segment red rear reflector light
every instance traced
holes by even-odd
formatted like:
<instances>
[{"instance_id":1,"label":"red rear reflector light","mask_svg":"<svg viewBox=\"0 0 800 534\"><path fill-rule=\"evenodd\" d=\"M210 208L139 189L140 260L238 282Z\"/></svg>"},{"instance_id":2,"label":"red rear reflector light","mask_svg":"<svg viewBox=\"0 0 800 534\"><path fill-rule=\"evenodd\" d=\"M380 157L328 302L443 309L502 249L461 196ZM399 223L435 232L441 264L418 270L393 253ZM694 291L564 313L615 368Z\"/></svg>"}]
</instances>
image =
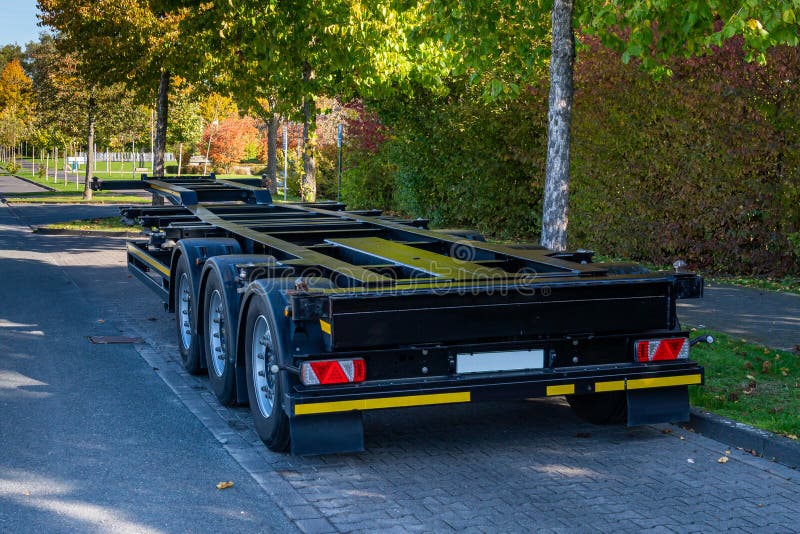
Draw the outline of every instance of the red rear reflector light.
<instances>
[{"instance_id":1,"label":"red rear reflector light","mask_svg":"<svg viewBox=\"0 0 800 534\"><path fill-rule=\"evenodd\" d=\"M365 360L359 359L317 361L305 362L301 365L300 380L305 385L323 385L353 383L364 382L366 374L366 369Z\"/></svg>"},{"instance_id":2,"label":"red rear reflector light","mask_svg":"<svg viewBox=\"0 0 800 534\"><path fill-rule=\"evenodd\" d=\"M672 338L668 339L640 340L636 342L636 356L638 362L646 363L656 361L668 361L680 359L688 359L689 353L689 342L687 338Z\"/></svg>"}]
</instances>

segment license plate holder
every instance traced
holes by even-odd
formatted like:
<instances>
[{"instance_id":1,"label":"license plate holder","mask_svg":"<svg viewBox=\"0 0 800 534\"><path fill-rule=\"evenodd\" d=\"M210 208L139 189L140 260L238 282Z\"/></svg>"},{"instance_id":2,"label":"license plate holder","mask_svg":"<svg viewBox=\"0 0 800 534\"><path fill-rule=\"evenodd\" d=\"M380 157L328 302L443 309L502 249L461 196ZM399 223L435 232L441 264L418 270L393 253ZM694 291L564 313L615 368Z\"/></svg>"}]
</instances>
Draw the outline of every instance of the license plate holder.
<instances>
[{"instance_id":1,"label":"license plate holder","mask_svg":"<svg viewBox=\"0 0 800 534\"><path fill-rule=\"evenodd\" d=\"M539 370L544 368L544 350L540 349L507 351L472 353L460 353L456 355L456 374L462 374Z\"/></svg>"}]
</instances>

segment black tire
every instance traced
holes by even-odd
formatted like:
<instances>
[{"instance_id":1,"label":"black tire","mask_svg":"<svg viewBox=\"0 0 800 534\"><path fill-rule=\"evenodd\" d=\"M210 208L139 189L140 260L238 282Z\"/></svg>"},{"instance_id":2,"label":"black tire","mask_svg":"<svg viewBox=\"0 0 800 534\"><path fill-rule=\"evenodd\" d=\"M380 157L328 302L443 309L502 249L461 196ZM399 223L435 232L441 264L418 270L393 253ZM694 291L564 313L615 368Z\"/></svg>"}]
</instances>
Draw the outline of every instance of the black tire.
<instances>
[{"instance_id":1,"label":"black tire","mask_svg":"<svg viewBox=\"0 0 800 534\"><path fill-rule=\"evenodd\" d=\"M627 400L625 392L609 392L587 395L571 395L567 396L567 400L573 411L580 418L595 425L605 425L620 424L627 421Z\"/></svg>"},{"instance_id":2,"label":"black tire","mask_svg":"<svg viewBox=\"0 0 800 534\"><path fill-rule=\"evenodd\" d=\"M246 315L244 344L248 395L251 412L258 435L270 450L277 452L287 451L290 443L290 429L289 420L284 411L282 402L283 382L285 378L282 373L272 374L269 368L274 364L283 362L285 353L272 311L265 297L256 294L251 302ZM266 327L269 340L256 339L256 335L260 337ZM264 371L265 376L259 376L258 371ZM262 386L270 389L262 391ZM268 401L272 402L267 410Z\"/></svg>"},{"instance_id":3,"label":"black tire","mask_svg":"<svg viewBox=\"0 0 800 534\"><path fill-rule=\"evenodd\" d=\"M182 365L190 374L201 374L204 370L202 366L203 357L202 350L202 339L198 334L194 311L194 297L189 266L185 256L181 255L177 263L175 281L176 286L174 295L175 301L176 330Z\"/></svg>"},{"instance_id":4,"label":"black tire","mask_svg":"<svg viewBox=\"0 0 800 534\"><path fill-rule=\"evenodd\" d=\"M233 405L236 401L235 363L236 359L236 330L228 304L224 287L217 272L212 269L208 276L203 295L203 313L202 322L203 326L204 350L209 379L212 390L223 405Z\"/></svg>"}]
</instances>

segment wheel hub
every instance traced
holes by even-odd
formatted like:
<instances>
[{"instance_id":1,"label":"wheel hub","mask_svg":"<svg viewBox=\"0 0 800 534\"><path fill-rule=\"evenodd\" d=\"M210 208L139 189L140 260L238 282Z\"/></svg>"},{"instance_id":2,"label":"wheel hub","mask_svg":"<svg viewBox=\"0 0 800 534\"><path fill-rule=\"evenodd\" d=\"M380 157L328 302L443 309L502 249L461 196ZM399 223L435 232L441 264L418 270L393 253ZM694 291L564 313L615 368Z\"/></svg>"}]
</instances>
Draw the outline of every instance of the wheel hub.
<instances>
[{"instance_id":1,"label":"wheel hub","mask_svg":"<svg viewBox=\"0 0 800 534\"><path fill-rule=\"evenodd\" d=\"M226 326L221 294L218 290L214 290L210 299L208 309L209 352L215 374L219 377L223 375L226 363L226 355L225 351L226 343Z\"/></svg>"},{"instance_id":2,"label":"wheel hub","mask_svg":"<svg viewBox=\"0 0 800 534\"><path fill-rule=\"evenodd\" d=\"M188 274L183 273L179 281L178 302L178 315L177 319L180 336L184 349L188 350L190 348L193 334L191 326L192 298L189 278Z\"/></svg>"},{"instance_id":3,"label":"wheel hub","mask_svg":"<svg viewBox=\"0 0 800 534\"><path fill-rule=\"evenodd\" d=\"M267 320L263 315L259 315L255 322L251 349L252 361L253 382L257 399L258 409L263 417L268 418L272 414L275 394L275 382L276 376L269 370L275 362L275 356L272 347L271 333Z\"/></svg>"}]
</instances>

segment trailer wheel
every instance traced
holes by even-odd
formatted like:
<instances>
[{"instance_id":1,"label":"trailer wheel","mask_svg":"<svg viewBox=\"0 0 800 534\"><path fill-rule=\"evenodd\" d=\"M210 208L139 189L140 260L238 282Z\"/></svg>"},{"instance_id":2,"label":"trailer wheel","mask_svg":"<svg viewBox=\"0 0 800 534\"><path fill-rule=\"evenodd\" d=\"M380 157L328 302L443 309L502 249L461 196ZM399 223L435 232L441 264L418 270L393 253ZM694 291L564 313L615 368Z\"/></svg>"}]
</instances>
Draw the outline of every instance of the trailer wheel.
<instances>
[{"instance_id":1,"label":"trailer wheel","mask_svg":"<svg viewBox=\"0 0 800 534\"><path fill-rule=\"evenodd\" d=\"M235 359L236 334L227 301L224 288L219 276L215 270L211 270L204 292L204 349L211 388L221 403L228 406L236 402L235 368Z\"/></svg>"},{"instance_id":2,"label":"trailer wheel","mask_svg":"<svg viewBox=\"0 0 800 534\"><path fill-rule=\"evenodd\" d=\"M245 321L245 338L244 342L248 396L255 427L259 436L271 451L280 452L287 450L290 440L290 429L289 420L283 409L282 400L282 389L280 375L272 372L272 367L282 362L282 349L275 321L269 306L263 297L256 295L248 309Z\"/></svg>"},{"instance_id":3,"label":"trailer wheel","mask_svg":"<svg viewBox=\"0 0 800 534\"><path fill-rule=\"evenodd\" d=\"M595 425L603 425L620 424L625 422L627 418L627 399L624 392L609 392L587 395L568 395L566 398L573 411L580 418Z\"/></svg>"},{"instance_id":4,"label":"trailer wheel","mask_svg":"<svg viewBox=\"0 0 800 534\"><path fill-rule=\"evenodd\" d=\"M177 263L175 280L177 284L177 290L175 294L176 305L175 310L179 349L183 366L190 374L199 374L203 371L201 363L202 353L201 341L197 333L197 327L194 314L194 297L189 266L185 256L181 256Z\"/></svg>"}]
</instances>

